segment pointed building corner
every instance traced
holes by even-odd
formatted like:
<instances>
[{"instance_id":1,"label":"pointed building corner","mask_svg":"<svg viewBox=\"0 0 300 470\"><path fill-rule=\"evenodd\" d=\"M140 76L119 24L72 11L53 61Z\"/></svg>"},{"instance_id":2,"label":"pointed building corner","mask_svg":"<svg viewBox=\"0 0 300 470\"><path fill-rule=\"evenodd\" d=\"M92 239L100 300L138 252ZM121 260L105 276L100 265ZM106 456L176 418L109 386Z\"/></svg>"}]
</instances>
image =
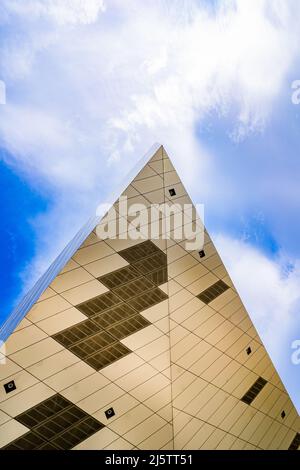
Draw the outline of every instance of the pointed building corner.
<instances>
[{"instance_id":1,"label":"pointed building corner","mask_svg":"<svg viewBox=\"0 0 300 470\"><path fill-rule=\"evenodd\" d=\"M299 417L210 238L194 208L186 215L185 208L191 201L163 146L155 143L135 168L133 173L121 187L110 209L103 218L93 217L73 239L3 325L0 332L4 344L1 374L2 399L0 405L0 448L12 450L37 449L59 450L76 449L184 449L299 449L300 423Z\"/></svg>"}]
</instances>

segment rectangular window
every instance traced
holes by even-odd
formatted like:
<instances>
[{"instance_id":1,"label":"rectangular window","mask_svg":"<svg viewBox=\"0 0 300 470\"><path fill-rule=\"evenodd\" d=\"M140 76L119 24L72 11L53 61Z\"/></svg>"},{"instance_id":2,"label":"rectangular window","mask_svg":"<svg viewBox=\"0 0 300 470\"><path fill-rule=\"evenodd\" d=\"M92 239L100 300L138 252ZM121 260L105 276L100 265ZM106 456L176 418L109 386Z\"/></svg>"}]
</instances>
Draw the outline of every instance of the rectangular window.
<instances>
[{"instance_id":1,"label":"rectangular window","mask_svg":"<svg viewBox=\"0 0 300 470\"><path fill-rule=\"evenodd\" d=\"M266 385L267 381L261 377L259 377L247 392L240 400L249 405L251 404L263 388Z\"/></svg>"},{"instance_id":2,"label":"rectangular window","mask_svg":"<svg viewBox=\"0 0 300 470\"><path fill-rule=\"evenodd\" d=\"M229 286L221 280L220 280L196 296L200 299L200 300L206 304L210 303L212 301L227 290L229 289Z\"/></svg>"},{"instance_id":3,"label":"rectangular window","mask_svg":"<svg viewBox=\"0 0 300 470\"><path fill-rule=\"evenodd\" d=\"M288 449L289 450L298 450L298 449L300 445L300 433L297 433L290 445Z\"/></svg>"}]
</instances>

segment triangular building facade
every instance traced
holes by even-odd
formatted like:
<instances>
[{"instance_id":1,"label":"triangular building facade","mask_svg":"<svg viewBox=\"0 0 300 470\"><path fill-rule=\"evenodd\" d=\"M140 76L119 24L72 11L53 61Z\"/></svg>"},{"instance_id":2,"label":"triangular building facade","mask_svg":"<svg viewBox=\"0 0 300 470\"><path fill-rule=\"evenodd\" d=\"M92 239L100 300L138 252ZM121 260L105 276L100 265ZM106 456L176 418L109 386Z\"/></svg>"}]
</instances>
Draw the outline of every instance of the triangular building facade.
<instances>
[{"instance_id":1,"label":"triangular building facade","mask_svg":"<svg viewBox=\"0 0 300 470\"><path fill-rule=\"evenodd\" d=\"M133 214L124 215L118 199L102 221L95 217L82 229L3 325L0 338L4 341L0 372L0 447L4 449L291 449L298 449L300 442L300 419L203 224L194 211L183 218L183 207L192 203L164 148L158 145L121 194L129 207L139 203L141 217L138 229L143 235L144 239L135 239L137 221ZM200 246L188 247L190 229L199 234ZM118 235L100 239L99 234L114 226ZM169 214L166 207L174 208Z\"/></svg>"}]
</instances>

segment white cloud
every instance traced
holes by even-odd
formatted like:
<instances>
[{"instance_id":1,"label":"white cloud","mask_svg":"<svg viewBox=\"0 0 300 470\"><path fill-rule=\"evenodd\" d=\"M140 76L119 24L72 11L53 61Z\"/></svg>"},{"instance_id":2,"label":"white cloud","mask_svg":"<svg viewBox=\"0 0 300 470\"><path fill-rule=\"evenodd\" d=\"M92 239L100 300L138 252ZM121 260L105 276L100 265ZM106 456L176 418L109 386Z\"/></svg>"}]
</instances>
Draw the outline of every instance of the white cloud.
<instances>
[{"instance_id":1,"label":"white cloud","mask_svg":"<svg viewBox=\"0 0 300 470\"><path fill-rule=\"evenodd\" d=\"M109 2L106 7L102 1L32 0L25 4L20 0L4 2L7 24L11 22L12 32L1 47L1 61L8 87L8 105L5 109L0 127L0 140L8 150L13 151L24 171L30 167L30 177L45 176L50 184L57 186L67 184L77 188L95 182L103 177L106 161L121 173L126 163L134 161L155 141L166 143L185 172L182 155L194 162L198 144L195 135L195 128L210 112L233 113L232 134L236 140L263 127L279 94L290 66L297 54L298 24L300 6L297 1L267 0L239 0L222 2L216 14L212 14L204 2L124 2L117 0ZM14 33L14 25L20 29L18 38ZM17 123L23 123L22 136Z\"/></svg>"},{"instance_id":2,"label":"white cloud","mask_svg":"<svg viewBox=\"0 0 300 470\"><path fill-rule=\"evenodd\" d=\"M103 0L27 0L24 2L17 0L4 0L5 7L7 8L8 12L17 14L26 17L30 17L31 21L37 19L49 18L60 25L69 24L89 24L95 22L97 19L99 12L105 11L105 5Z\"/></svg>"},{"instance_id":3,"label":"white cloud","mask_svg":"<svg viewBox=\"0 0 300 470\"><path fill-rule=\"evenodd\" d=\"M292 342L300 338L300 294L299 290L300 278L300 260L295 261L292 267L287 260L280 255L275 259L271 260L259 250L241 240L233 239L228 236L218 234L213 238L222 258L259 334L263 341L271 357L281 374L282 379L288 384L289 377L297 371L291 361L292 351ZM300 402L297 397L297 403L300 408Z\"/></svg>"}]
</instances>

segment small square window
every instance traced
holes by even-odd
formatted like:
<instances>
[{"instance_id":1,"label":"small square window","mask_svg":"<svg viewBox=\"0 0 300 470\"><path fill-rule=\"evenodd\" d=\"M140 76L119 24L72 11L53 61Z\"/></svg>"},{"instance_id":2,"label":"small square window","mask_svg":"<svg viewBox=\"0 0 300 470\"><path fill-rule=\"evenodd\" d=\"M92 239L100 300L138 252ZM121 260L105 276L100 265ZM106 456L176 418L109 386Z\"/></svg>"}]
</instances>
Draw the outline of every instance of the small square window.
<instances>
[{"instance_id":1,"label":"small square window","mask_svg":"<svg viewBox=\"0 0 300 470\"><path fill-rule=\"evenodd\" d=\"M105 411L105 415L107 419L109 419L113 417L114 415L115 417L115 413L113 408L112 407L110 408L109 409Z\"/></svg>"},{"instance_id":2,"label":"small square window","mask_svg":"<svg viewBox=\"0 0 300 470\"><path fill-rule=\"evenodd\" d=\"M286 415L285 411L283 410L281 414L281 418L284 419Z\"/></svg>"},{"instance_id":3,"label":"small square window","mask_svg":"<svg viewBox=\"0 0 300 470\"><path fill-rule=\"evenodd\" d=\"M15 390L16 390L16 386L14 381L13 380L9 382L5 384L4 383L4 388L7 394L8 393L9 393Z\"/></svg>"},{"instance_id":4,"label":"small square window","mask_svg":"<svg viewBox=\"0 0 300 470\"><path fill-rule=\"evenodd\" d=\"M200 251L199 252L199 257L201 258L205 257L205 252L206 251L202 250Z\"/></svg>"},{"instance_id":5,"label":"small square window","mask_svg":"<svg viewBox=\"0 0 300 470\"><path fill-rule=\"evenodd\" d=\"M176 194L176 192L174 188L170 188L172 189L169 189L169 193L171 197L175 196Z\"/></svg>"},{"instance_id":6,"label":"small square window","mask_svg":"<svg viewBox=\"0 0 300 470\"><path fill-rule=\"evenodd\" d=\"M250 355L252 351L251 347L250 346L246 349L247 355Z\"/></svg>"}]
</instances>

